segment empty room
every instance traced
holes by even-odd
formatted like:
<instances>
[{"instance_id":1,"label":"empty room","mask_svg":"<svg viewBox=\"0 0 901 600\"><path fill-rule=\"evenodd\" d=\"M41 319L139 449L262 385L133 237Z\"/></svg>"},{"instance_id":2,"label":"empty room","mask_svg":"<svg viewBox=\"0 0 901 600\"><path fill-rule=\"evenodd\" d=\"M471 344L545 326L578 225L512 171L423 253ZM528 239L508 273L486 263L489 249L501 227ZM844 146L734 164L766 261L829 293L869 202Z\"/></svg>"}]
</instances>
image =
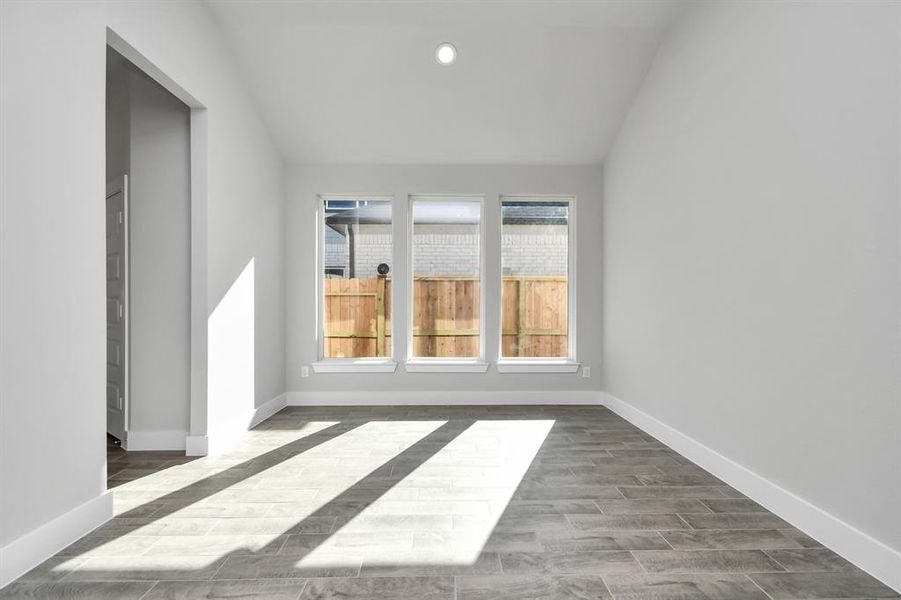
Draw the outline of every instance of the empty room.
<instances>
[{"instance_id":1,"label":"empty room","mask_svg":"<svg viewBox=\"0 0 901 600\"><path fill-rule=\"evenodd\" d=\"M176 600L244 598L298 600L769 600L901 598L901 2L893 0L0 0L0 599Z\"/></svg>"}]
</instances>

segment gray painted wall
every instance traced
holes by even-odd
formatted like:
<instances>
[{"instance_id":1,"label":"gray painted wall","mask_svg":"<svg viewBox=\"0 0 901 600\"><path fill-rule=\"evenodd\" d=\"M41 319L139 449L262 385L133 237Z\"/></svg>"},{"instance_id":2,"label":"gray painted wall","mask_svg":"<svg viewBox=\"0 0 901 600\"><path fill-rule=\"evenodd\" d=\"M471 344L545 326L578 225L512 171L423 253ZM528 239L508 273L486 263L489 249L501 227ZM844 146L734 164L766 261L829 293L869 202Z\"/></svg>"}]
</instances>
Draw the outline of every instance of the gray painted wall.
<instances>
[{"instance_id":1,"label":"gray painted wall","mask_svg":"<svg viewBox=\"0 0 901 600\"><path fill-rule=\"evenodd\" d=\"M577 196L577 357L583 365L598 366L601 358L601 240L600 236L602 177L599 167L445 166L298 166L288 169L286 214L287 356L287 391L342 391L365 390L382 391L513 390L601 390L600 377L582 378L580 374L501 374L492 369L483 374L406 373L401 365L394 374L317 374L302 379L301 367L317 360L316 327L316 226L317 194L373 194L394 196L394 276L401 282L407 275L407 261L403 254L407 232L407 196L414 193L483 194L487 199L486 226L495 244L488 244L484 277L489 305L499 297L500 252L498 195L503 194L552 194ZM489 360L498 355L498 309L490 308L486 317L486 349ZM397 356L406 356L405 328L409 317L397 303L395 317Z\"/></svg>"},{"instance_id":2,"label":"gray painted wall","mask_svg":"<svg viewBox=\"0 0 901 600\"><path fill-rule=\"evenodd\" d=\"M129 187L130 233L130 403L129 428L131 432L187 432L189 428L190 384L190 120L188 107L143 73L130 68L128 72L130 117Z\"/></svg>"},{"instance_id":3,"label":"gray painted wall","mask_svg":"<svg viewBox=\"0 0 901 600\"><path fill-rule=\"evenodd\" d=\"M107 27L113 30L207 109L203 112L207 141L204 158L207 194L207 301L211 312L252 258L255 263L254 393L235 406L210 396L211 406L225 405L243 415L284 389L283 164L239 76L218 27L203 4L146 2L81 3L35 2L0 2L0 126L3 132L0 159L0 374L0 548L103 493L105 486L105 399L104 122L104 89ZM40 451L22 452L33 445L40 435Z\"/></svg>"},{"instance_id":4,"label":"gray painted wall","mask_svg":"<svg viewBox=\"0 0 901 600\"><path fill-rule=\"evenodd\" d=\"M607 391L896 549L900 549L901 458L901 291L899 251L899 144L901 97L899 90L899 3L743 3L697 4L667 37L618 138L605 171L604 270L604 376Z\"/></svg>"},{"instance_id":5,"label":"gray painted wall","mask_svg":"<svg viewBox=\"0 0 901 600\"><path fill-rule=\"evenodd\" d=\"M106 128L105 132L106 180L110 181L122 174L129 172L130 140L129 71L127 61L119 54L110 48L107 48L106 91Z\"/></svg>"}]
</instances>

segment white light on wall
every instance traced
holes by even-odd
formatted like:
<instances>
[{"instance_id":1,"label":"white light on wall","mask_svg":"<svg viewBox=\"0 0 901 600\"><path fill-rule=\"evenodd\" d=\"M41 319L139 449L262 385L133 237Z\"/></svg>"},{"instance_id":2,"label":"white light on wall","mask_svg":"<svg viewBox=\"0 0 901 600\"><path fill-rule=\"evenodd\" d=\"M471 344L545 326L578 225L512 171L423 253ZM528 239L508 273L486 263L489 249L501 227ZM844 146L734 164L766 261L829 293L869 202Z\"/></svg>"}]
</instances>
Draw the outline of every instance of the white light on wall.
<instances>
[{"instance_id":1,"label":"white light on wall","mask_svg":"<svg viewBox=\"0 0 901 600\"><path fill-rule=\"evenodd\" d=\"M435 51L435 59L440 65L447 66L454 64L457 56L457 50L453 44L445 42L438 45Z\"/></svg>"}]
</instances>

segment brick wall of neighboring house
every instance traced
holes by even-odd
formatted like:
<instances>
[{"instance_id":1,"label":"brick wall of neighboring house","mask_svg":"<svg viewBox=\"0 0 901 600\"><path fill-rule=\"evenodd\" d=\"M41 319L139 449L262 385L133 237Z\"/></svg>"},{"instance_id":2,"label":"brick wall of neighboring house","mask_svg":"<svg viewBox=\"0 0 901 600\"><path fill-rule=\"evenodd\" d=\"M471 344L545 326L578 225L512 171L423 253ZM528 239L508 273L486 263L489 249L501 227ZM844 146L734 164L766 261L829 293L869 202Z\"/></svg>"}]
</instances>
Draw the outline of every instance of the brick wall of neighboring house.
<instances>
[{"instance_id":1,"label":"brick wall of neighboring house","mask_svg":"<svg viewBox=\"0 0 901 600\"><path fill-rule=\"evenodd\" d=\"M346 269L348 264L348 251L346 239L342 235L327 226L325 229L324 262L325 267L341 267Z\"/></svg>"},{"instance_id":2,"label":"brick wall of neighboring house","mask_svg":"<svg viewBox=\"0 0 901 600\"><path fill-rule=\"evenodd\" d=\"M502 239L503 257L503 270L505 275L565 275L567 271L567 226L543 226L513 225L505 227ZM478 233L470 226L447 226L419 225L414 235L414 267L417 275L453 275L464 276L477 274L479 263ZM393 267L390 225L361 225L355 238L356 248L354 276L358 278L371 278L376 276L377 265L384 262ZM348 266L347 246L343 237L329 229L334 235L326 234L325 266Z\"/></svg>"},{"instance_id":3,"label":"brick wall of neighboring house","mask_svg":"<svg viewBox=\"0 0 901 600\"><path fill-rule=\"evenodd\" d=\"M567 275L568 259L567 226L563 225L542 226L522 225L505 226L502 238L502 267L504 275L554 275L563 276Z\"/></svg>"}]
</instances>

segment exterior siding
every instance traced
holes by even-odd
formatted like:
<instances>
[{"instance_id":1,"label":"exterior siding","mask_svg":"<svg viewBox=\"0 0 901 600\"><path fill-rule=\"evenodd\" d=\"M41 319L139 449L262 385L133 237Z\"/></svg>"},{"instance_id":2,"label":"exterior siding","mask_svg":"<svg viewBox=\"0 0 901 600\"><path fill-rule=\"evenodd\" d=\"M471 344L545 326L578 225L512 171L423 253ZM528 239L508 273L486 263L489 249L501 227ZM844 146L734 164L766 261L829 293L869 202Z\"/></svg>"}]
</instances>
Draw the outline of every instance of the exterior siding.
<instances>
[{"instance_id":1,"label":"exterior siding","mask_svg":"<svg viewBox=\"0 0 901 600\"><path fill-rule=\"evenodd\" d=\"M503 260L503 271L505 275L563 276L567 274L567 227L563 225L542 226L526 225L505 226L502 238ZM448 226L419 225L414 236L414 267L417 274L427 276L473 276L479 273L479 245L478 234L465 232L473 227L458 226L456 231L448 232ZM355 238L356 248L354 275L359 278L375 278L378 264L385 263L393 267L391 230L389 225L361 225ZM349 258L345 238L328 228L326 232L325 267L343 267L348 274Z\"/></svg>"}]
</instances>

